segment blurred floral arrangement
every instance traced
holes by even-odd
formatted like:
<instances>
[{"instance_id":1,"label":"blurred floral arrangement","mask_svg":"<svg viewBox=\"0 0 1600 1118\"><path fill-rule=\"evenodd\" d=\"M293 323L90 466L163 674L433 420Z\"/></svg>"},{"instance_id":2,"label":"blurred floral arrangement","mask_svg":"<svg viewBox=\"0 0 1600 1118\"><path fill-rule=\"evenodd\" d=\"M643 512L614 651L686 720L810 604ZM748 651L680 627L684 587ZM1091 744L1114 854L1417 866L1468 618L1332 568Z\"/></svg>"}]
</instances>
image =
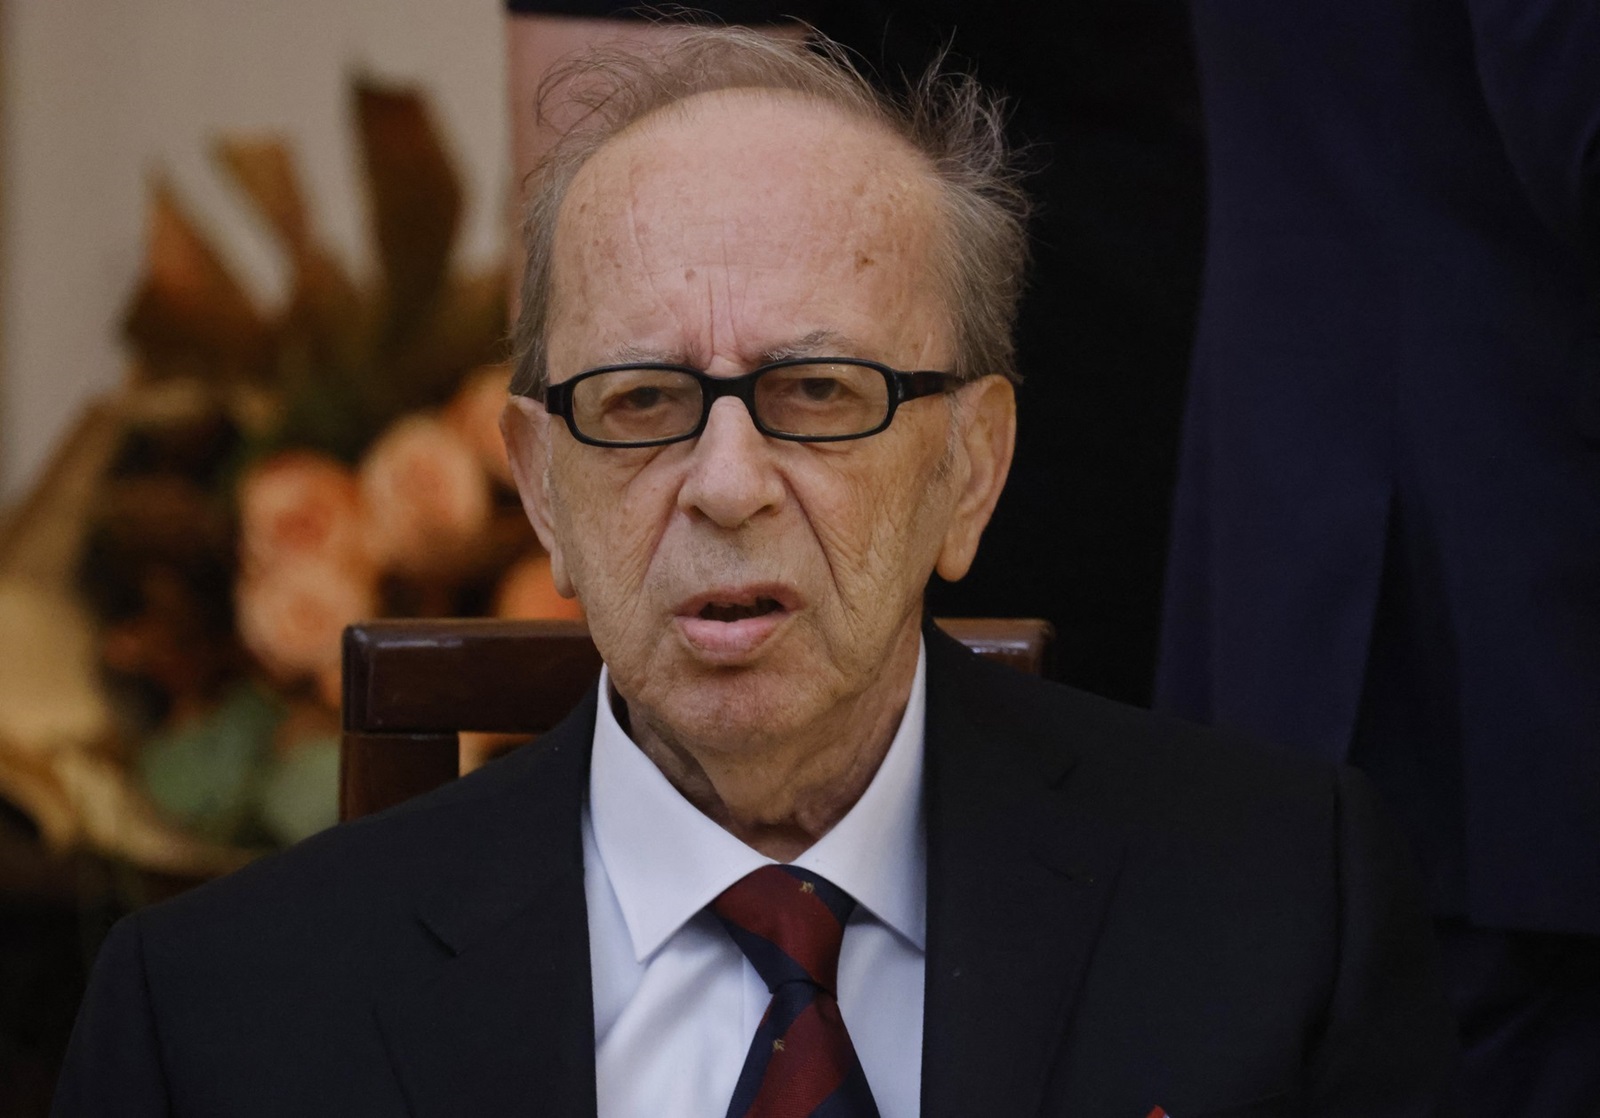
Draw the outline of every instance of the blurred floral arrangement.
<instances>
[{"instance_id":1,"label":"blurred floral arrangement","mask_svg":"<svg viewBox=\"0 0 1600 1118\"><path fill-rule=\"evenodd\" d=\"M219 165L281 246L292 280L287 301L272 312L256 306L166 183L152 189L146 267L123 323L132 358L126 388L92 408L0 536L0 693L0 794L31 816L51 847L91 849L145 869L203 877L335 821L340 635L346 623L372 616L575 616L575 606L554 594L547 565L517 505L496 424L504 399L505 274L498 269L462 276L451 267L462 189L420 95L357 79L351 94L378 269L359 284L316 236L289 147L277 140L221 139L213 149Z\"/></svg>"}]
</instances>

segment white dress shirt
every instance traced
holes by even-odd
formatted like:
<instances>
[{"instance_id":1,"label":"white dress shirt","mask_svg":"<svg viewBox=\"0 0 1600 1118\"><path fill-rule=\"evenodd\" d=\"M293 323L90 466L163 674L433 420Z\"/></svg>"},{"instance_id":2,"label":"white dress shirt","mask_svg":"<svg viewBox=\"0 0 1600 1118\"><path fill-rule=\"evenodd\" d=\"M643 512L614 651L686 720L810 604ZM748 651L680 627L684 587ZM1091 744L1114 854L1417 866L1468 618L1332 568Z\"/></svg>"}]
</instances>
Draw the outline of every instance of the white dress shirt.
<instances>
[{"instance_id":1,"label":"white dress shirt","mask_svg":"<svg viewBox=\"0 0 1600 1118\"><path fill-rule=\"evenodd\" d=\"M772 860L741 842L686 801L622 730L611 708L608 675L602 670L589 793L582 824L594 1001L599 1118L722 1118L757 1026L771 999L765 984L706 906L729 885ZM913 1118L919 1113L926 911L926 861L922 795L925 653L921 650L906 712L883 762L861 799L824 837L793 861L845 889L858 903L842 940L837 992L840 1009L883 1118Z\"/></svg>"}]
</instances>

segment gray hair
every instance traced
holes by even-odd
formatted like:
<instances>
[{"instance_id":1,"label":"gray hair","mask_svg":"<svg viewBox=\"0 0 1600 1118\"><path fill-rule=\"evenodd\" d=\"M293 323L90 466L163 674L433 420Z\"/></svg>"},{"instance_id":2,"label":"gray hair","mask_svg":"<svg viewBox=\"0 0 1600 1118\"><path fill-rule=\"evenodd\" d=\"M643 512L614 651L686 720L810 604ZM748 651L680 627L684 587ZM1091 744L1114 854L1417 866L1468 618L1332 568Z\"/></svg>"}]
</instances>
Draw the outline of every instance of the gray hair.
<instances>
[{"instance_id":1,"label":"gray hair","mask_svg":"<svg viewBox=\"0 0 1600 1118\"><path fill-rule=\"evenodd\" d=\"M584 110L579 122L558 140L532 177L523 223L526 258L514 344L513 393L539 396L547 374L546 334L551 313L553 252L559 210L579 170L602 146L641 119L699 94L735 89L775 90L809 96L898 135L926 159L939 190L944 219L933 257L946 300L955 315L956 350L953 371L965 380L996 373L1018 382L1013 334L1027 256L1026 222L1029 206L1016 160L1004 137L1005 103L965 74L944 71L941 58L900 98L879 93L838 44L814 32L807 41L782 38L743 27L697 27L655 52L601 48L566 63L546 79L539 92L540 112L558 98L570 98Z\"/></svg>"}]
</instances>

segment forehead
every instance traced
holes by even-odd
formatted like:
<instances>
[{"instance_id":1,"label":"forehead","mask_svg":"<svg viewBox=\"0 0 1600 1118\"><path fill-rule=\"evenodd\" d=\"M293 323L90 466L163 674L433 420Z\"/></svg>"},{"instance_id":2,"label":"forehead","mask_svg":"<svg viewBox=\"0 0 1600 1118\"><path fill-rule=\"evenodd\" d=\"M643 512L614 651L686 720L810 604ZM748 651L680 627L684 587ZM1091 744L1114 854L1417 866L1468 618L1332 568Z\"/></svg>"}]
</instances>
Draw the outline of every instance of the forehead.
<instances>
[{"instance_id":1,"label":"forehead","mask_svg":"<svg viewBox=\"0 0 1600 1118\"><path fill-rule=\"evenodd\" d=\"M579 170L562 206L555 239L551 357L556 361L562 340L602 350L611 345L683 349L682 359L708 360L730 344L761 346L790 330L798 334L834 333L850 336L865 325L881 345L893 348L895 316L927 319L926 304L936 298L929 250L938 215L938 188L924 157L882 126L795 93L737 90L697 96L645 119L607 143Z\"/></svg>"}]
</instances>

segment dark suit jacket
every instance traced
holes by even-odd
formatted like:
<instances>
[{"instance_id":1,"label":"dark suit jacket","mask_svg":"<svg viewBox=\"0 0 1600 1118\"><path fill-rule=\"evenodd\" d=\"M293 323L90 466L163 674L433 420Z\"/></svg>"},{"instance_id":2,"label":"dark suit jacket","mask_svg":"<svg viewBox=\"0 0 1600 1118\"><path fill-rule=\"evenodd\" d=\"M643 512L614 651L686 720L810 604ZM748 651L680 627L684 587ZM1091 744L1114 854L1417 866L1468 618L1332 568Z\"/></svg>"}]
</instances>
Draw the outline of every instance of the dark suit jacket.
<instances>
[{"instance_id":1,"label":"dark suit jacket","mask_svg":"<svg viewBox=\"0 0 1600 1118\"><path fill-rule=\"evenodd\" d=\"M927 784L929 892L923 1113L951 1118L1048 1114L1143 1118L1157 1105L1176 1115L1419 1115L1451 1043L1422 912L1361 779L1313 764L1261 754L1200 730L986 665L932 630L928 636ZM231 877L125 920L107 941L80 1018L57 1100L57 1115L592 1115L595 1107L591 991L579 822L594 713L592 699L538 744L402 808L328 832Z\"/></svg>"},{"instance_id":2,"label":"dark suit jacket","mask_svg":"<svg viewBox=\"0 0 1600 1118\"><path fill-rule=\"evenodd\" d=\"M1197 0L1192 4L1209 141L1210 209L1205 275L1169 573L1159 699L1170 710L1334 760L1353 756L1392 801L1430 868L1439 909L1488 925L1600 934L1600 81L1600 4L1588 0Z\"/></svg>"}]
</instances>

